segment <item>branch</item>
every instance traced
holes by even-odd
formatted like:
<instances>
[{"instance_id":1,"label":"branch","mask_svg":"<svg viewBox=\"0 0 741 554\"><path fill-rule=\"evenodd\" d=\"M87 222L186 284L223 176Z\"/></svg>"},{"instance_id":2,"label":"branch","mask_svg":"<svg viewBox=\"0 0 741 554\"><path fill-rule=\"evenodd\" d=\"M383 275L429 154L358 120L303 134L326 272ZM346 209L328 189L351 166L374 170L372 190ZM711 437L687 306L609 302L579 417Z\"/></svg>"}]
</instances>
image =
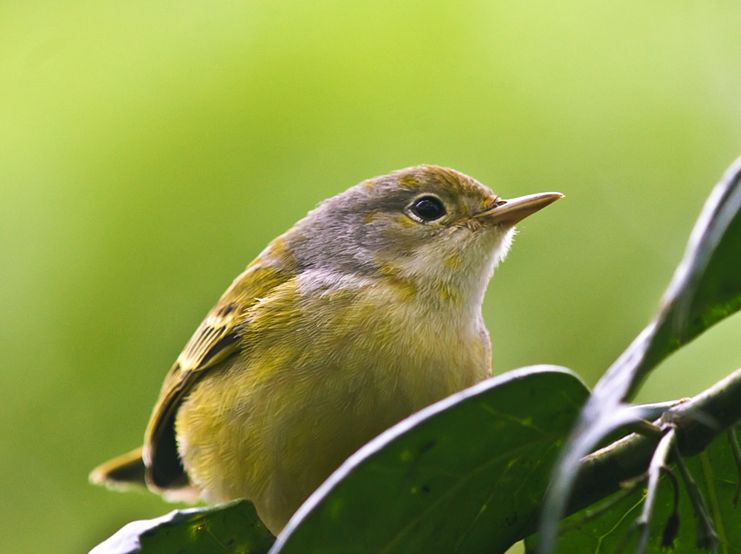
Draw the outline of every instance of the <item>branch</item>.
<instances>
[{"instance_id":1,"label":"branch","mask_svg":"<svg viewBox=\"0 0 741 554\"><path fill-rule=\"evenodd\" d=\"M646 473L662 436L633 433L581 459L574 490L566 511L567 515L578 511L619 490L621 483ZM682 455L691 457L703 451L713 439L741 420L741 368L734 372L702 393L667 410L654 424L658 426L671 422L676 429L678 447ZM537 530L537 521L533 521L525 536ZM669 461L675 458L670 454Z\"/></svg>"},{"instance_id":2,"label":"branch","mask_svg":"<svg viewBox=\"0 0 741 554\"><path fill-rule=\"evenodd\" d=\"M708 513L707 507L701 491L697 484L691 475L683 460L681 455L676 457L678 468L683 479L696 517L698 522L698 531L697 546L705 550L711 550L714 554L717 550L718 537L715 531L712 519Z\"/></svg>"},{"instance_id":3,"label":"branch","mask_svg":"<svg viewBox=\"0 0 741 554\"><path fill-rule=\"evenodd\" d=\"M668 410L663 417L655 422L658 426L668 419L676 426L679 449L684 456L693 456L701 452L717 436L741 420L741 368L695 397ZM643 473L649 464L660 438L642 435L632 434L583 458L581 462L574 493L567 512L573 513L618 490L621 482Z\"/></svg>"},{"instance_id":4,"label":"branch","mask_svg":"<svg viewBox=\"0 0 741 554\"><path fill-rule=\"evenodd\" d=\"M647 551L651 521L653 517L655 502L658 495L659 480L666 467L674 444L676 439L676 429L672 426L660 440L649 465L648 474L647 496L644 502L642 513L636 522L639 530L639 538L636 552L643 554Z\"/></svg>"}]
</instances>

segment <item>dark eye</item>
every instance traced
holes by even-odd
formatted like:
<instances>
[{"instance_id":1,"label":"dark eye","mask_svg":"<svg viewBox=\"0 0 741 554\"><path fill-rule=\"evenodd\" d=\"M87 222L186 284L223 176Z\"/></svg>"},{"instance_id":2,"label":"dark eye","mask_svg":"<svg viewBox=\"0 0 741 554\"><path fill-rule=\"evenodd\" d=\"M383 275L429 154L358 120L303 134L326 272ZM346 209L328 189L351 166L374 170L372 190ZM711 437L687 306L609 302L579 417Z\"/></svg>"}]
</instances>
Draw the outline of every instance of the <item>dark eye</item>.
<instances>
[{"instance_id":1,"label":"dark eye","mask_svg":"<svg viewBox=\"0 0 741 554\"><path fill-rule=\"evenodd\" d=\"M430 222L438 219L442 217L446 214L446 210L441 200L433 196L425 196L415 200L408 209L411 214L417 219L424 222Z\"/></svg>"}]
</instances>

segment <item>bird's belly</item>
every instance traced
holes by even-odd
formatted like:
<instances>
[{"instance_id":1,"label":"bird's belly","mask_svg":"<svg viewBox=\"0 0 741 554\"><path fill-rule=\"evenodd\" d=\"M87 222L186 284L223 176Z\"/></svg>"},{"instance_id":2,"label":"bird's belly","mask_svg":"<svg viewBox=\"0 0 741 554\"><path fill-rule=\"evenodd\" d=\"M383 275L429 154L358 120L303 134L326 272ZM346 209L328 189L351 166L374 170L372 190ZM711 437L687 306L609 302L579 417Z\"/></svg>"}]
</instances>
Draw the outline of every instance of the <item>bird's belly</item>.
<instances>
[{"instance_id":1,"label":"bird's belly","mask_svg":"<svg viewBox=\"0 0 741 554\"><path fill-rule=\"evenodd\" d=\"M437 352L455 352L453 357L426 355L407 356L396 347L369 355L362 353L362 344L356 342L352 347L332 349L332 356L312 357L310 349L284 356L275 351L259 358L271 361L270 366L245 367L237 362L199 383L179 410L176 423L180 454L192 482L201 489L205 499L214 503L243 497L253 501L261 518L274 533L279 532L297 508L344 460L361 446L395 423L419 409L488 377L488 345L470 344L465 348L443 348Z\"/></svg>"}]
</instances>

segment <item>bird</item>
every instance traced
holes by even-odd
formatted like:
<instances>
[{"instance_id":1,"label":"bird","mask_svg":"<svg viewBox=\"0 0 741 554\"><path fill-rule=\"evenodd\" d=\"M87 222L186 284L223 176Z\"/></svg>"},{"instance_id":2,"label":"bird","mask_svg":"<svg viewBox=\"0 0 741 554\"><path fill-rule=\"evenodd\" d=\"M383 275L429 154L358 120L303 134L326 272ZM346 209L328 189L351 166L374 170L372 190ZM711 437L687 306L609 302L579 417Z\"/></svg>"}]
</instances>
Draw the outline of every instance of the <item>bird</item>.
<instances>
[{"instance_id":1,"label":"bird","mask_svg":"<svg viewBox=\"0 0 741 554\"><path fill-rule=\"evenodd\" d=\"M454 169L435 165L417 165L365 180L320 204L286 232L271 242L228 287L191 337L166 376L144 434L143 446L96 467L90 481L119 489L141 484L170 500L200 501L212 504L238 499L251 500L266 527L276 536L305 499L353 452L389 427L422 408L491 376L491 342L482 314L482 303L492 273L509 251L516 223L564 196L550 191L505 200L476 180Z\"/></svg>"}]
</instances>

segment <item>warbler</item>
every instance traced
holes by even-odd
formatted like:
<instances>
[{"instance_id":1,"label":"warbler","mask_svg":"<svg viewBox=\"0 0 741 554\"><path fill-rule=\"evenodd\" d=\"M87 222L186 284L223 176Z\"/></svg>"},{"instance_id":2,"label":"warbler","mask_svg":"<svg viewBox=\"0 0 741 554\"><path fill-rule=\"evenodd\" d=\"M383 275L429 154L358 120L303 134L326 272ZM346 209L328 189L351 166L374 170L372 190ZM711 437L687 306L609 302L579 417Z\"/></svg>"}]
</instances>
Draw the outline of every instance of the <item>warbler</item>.
<instances>
[{"instance_id":1,"label":"warbler","mask_svg":"<svg viewBox=\"0 0 741 554\"><path fill-rule=\"evenodd\" d=\"M480 309L493 268L507 255L517 222L562 197L561 193L550 192L504 200L474 179L450 168L423 164L364 181L322 203L272 243L233 282L194 333L168 373L145 432L144 446L94 469L90 480L115 486L140 483L171 499L200 499L213 504L243 497L252 501L265 525L277 535L303 501L351 454L377 434L421 408L487 378L491 372L491 344Z\"/></svg>"}]
</instances>

